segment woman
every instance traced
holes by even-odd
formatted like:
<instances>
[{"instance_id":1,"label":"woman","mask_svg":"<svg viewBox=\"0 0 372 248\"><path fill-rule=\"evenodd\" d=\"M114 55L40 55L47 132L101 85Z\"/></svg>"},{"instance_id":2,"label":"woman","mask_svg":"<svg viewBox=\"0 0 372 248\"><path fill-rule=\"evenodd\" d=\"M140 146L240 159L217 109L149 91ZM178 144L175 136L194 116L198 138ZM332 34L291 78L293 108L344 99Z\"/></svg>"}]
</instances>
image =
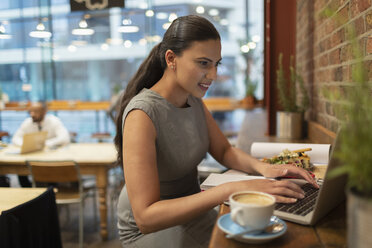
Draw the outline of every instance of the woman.
<instances>
[{"instance_id":1,"label":"woman","mask_svg":"<svg viewBox=\"0 0 372 248\"><path fill-rule=\"evenodd\" d=\"M227 167L253 174L259 174L269 177L292 175L302 177L317 186L312 178L303 170L291 165L277 167L258 161L237 148L232 147L222 133L201 99L217 76L217 67L221 60L221 48L220 37L214 26L204 18L194 15L177 18L171 25L164 35L162 42L153 48L148 57L142 64L128 86L123 97L117 123L117 134L115 138L119 161L123 163L126 185L120 194L118 206L118 224L120 239L124 247L207 247L211 230L216 219L216 212L212 209L226 200L231 193L243 190L256 190L273 194L278 202L293 202L303 197L303 191L295 184L290 182L267 180L254 180L229 183L201 192L197 176L197 166L208 152L219 162Z\"/></svg>"}]
</instances>

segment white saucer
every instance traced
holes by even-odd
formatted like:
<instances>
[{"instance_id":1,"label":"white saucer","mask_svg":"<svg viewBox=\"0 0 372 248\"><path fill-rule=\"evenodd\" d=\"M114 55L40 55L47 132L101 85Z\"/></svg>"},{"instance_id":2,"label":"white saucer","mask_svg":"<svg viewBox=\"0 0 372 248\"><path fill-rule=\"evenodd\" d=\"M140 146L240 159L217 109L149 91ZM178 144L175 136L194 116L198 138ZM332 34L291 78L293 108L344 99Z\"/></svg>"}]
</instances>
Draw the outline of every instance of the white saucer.
<instances>
[{"instance_id":1,"label":"white saucer","mask_svg":"<svg viewBox=\"0 0 372 248\"><path fill-rule=\"evenodd\" d=\"M245 234L245 235L234 238L238 241L246 243L255 244L268 242L281 236L286 232L287 228L287 227L286 223L282 220L278 218L277 219L278 222L283 224L285 226L284 227L280 232L271 234L267 233L251 234ZM224 215L219 218L217 223L219 228L224 232L228 234L235 234L243 231L246 229L232 221L231 216L230 218L230 213Z\"/></svg>"}]
</instances>

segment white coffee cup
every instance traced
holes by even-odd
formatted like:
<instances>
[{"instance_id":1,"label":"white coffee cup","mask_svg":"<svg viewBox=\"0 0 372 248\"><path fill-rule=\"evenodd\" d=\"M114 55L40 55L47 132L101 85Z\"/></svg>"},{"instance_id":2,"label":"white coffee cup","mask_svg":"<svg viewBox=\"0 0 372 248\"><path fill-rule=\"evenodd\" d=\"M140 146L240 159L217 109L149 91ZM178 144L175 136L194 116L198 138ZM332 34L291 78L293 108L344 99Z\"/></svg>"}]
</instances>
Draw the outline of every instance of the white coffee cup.
<instances>
[{"instance_id":1,"label":"white coffee cup","mask_svg":"<svg viewBox=\"0 0 372 248\"><path fill-rule=\"evenodd\" d=\"M231 219L238 224L244 227L254 229L263 229L270 223L270 219L273 214L275 203L275 198L271 195L266 193L255 191L243 191L239 192L236 192L230 195L229 200L231 212Z\"/></svg>"}]
</instances>

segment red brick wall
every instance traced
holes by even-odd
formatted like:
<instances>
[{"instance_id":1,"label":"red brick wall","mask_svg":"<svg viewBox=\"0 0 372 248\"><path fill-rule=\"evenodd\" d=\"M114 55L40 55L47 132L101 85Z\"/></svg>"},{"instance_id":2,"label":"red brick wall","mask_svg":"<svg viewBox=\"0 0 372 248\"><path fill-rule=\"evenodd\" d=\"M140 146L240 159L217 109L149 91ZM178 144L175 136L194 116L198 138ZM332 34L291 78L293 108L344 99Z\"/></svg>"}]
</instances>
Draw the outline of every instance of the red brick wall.
<instances>
[{"instance_id":1,"label":"red brick wall","mask_svg":"<svg viewBox=\"0 0 372 248\"><path fill-rule=\"evenodd\" d=\"M297 0L296 53L296 62L297 68L303 77L307 88L309 89L311 98L311 107L306 116L310 120L315 121L330 130L336 132L338 127L338 121L333 109L331 100L325 97L323 88L344 94L347 86L352 84L351 69L353 63L353 59L350 45L347 39L348 35L346 25L353 24L361 46L370 81L372 81L372 0ZM327 17L323 15L325 9L334 10L336 14L332 17Z\"/></svg>"}]
</instances>

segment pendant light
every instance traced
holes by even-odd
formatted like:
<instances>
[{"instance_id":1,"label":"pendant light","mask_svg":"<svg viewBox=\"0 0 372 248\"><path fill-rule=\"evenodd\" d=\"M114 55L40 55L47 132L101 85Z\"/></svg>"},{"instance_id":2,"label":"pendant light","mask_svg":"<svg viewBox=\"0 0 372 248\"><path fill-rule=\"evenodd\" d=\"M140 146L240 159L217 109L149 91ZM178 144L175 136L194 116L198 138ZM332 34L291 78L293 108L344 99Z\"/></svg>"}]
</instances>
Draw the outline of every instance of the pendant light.
<instances>
[{"instance_id":1,"label":"pendant light","mask_svg":"<svg viewBox=\"0 0 372 248\"><path fill-rule=\"evenodd\" d=\"M29 35L30 37L37 38L43 38L47 39L51 37L52 35L52 33L47 30L46 30L45 26L42 21L41 16L41 1L39 0L38 3L39 18L39 22L36 27L36 30L30 32ZM47 20L49 18L43 18Z\"/></svg>"},{"instance_id":2,"label":"pendant light","mask_svg":"<svg viewBox=\"0 0 372 248\"><path fill-rule=\"evenodd\" d=\"M0 24L0 39L11 39L12 37L12 35L7 33L5 28L3 24Z\"/></svg>"},{"instance_id":3,"label":"pendant light","mask_svg":"<svg viewBox=\"0 0 372 248\"><path fill-rule=\"evenodd\" d=\"M44 24L41 22L39 22L36 27L36 30L30 32L29 35L30 37L37 38L50 38L52 35L52 33L46 30Z\"/></svg>"},{"instance_id":4,"label":"pendant light","mask_svg":"<svg viewBox=\"0 0 372 248\"><path fill-rule=\"evenodd\" d=\"M122 25L118 27L118 32L123 33L134 33L139 31L139 27L134 25L132 25L132 21L129 19L124 19L123 18Z\"/></svg>"},{"instance_id":5,"label":"pendant light","mask_svg":"<svg viewBox=\"0 0 372 248\"><path fill-rule=\"evenodd\" d=\"M79 24L79 28L73 29L72 32L73 35L81 35L86 36L93 35L95 33L94 29L88 27L88 24L85 18L84 18L80 20L78 26Z\"/></svg>"}]
</instances>

